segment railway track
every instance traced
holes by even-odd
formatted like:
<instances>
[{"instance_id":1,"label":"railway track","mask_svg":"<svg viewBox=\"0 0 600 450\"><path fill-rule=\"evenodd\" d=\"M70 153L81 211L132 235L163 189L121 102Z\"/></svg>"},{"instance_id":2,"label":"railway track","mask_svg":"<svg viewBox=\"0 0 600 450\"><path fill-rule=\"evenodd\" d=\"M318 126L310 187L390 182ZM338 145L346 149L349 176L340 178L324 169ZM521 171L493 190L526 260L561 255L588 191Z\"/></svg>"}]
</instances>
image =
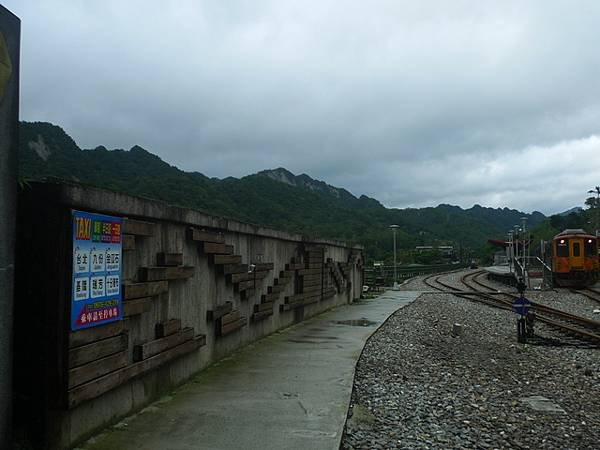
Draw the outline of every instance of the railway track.
<instances>
[{"instance_id":1,"label":"railway track","mask_svg":"<svg viewBox=\"0 0 600 450\"><path fill-rule=\"evenodd\" d=\"M579 294L584 296L589 299L590 299L599 304L600 304L600 291L592 288L583 288L581 289L572 289L571 292Z\"/></svg>"},{"instance_id":2,"label":"railway track","mask_svg":"<svg viewBox=\"0 0 600 450\"><path fill-rule=\"evenodd\" d=\"M426 276L423 280L424 284L425 284L435 290L439 290L439 287L432 283L435 283L439 282L437 281L441 275L442 274L433 274ZM435 276L435 278L434 282L431 281L432 278L434 278Z\"/></svg>"},{"instance_id":3,"label":"railway track","mask_svg":"<svg viewBox=\"0 0 600 450\"><path fill-rule=\"evenodd\" d=\"M459 281L468 289L462 290L439 279L445 275L439 273L432 284L431 279L435 276L430 276L424 283L436 290L450 293L456 296L480 302L490 306L507 310L512 310L513 300L519 296L511 293L495 290L478 279L485 271L477 271L464 274ZM531 302L536 314L536 320L545 324L568 336L600 348L600 322L595 321L535 302Z\"/></svg>"},{"instance_id":4,"label":"railway track","mask_svg":"<svg viewBox=\"0 0 600 450\"><path fill-rule=\"evenodd\" d=\"M445 272L436 273L426 276L422 281L428 286L435 290L443 290L439 286L452 290L456 291L460 291L460 289L454 287L448 284L441 281L440 280L441 277L453 274L454 273L461 272L465 269L459 269ZM433 278L433 282L431 281Z\"/></svg>"}]
</instances>

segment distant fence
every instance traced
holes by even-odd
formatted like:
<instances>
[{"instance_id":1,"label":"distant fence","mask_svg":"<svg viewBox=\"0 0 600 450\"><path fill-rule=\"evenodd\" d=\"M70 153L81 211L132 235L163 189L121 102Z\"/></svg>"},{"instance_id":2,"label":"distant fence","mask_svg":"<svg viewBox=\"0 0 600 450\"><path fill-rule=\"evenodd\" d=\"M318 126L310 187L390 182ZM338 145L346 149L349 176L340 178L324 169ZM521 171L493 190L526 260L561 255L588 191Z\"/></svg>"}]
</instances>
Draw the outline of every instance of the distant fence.
<instances>
[{"instance_id":1,"label":"distant fence","mask_svg":"<svg viewBox=\"0 0 600 450\"><path fill-rule=\"evenodd\" d=\"M462 264L448 264L426 265L404 266L397 266L397 278L399 282L417 276L449 271L468 267L468 264L464 263ZM394 281L394 265L387 265L378 267L364 267L365 284L369 286L381 286L392 285Z\"/></svg>"}]
</instances>

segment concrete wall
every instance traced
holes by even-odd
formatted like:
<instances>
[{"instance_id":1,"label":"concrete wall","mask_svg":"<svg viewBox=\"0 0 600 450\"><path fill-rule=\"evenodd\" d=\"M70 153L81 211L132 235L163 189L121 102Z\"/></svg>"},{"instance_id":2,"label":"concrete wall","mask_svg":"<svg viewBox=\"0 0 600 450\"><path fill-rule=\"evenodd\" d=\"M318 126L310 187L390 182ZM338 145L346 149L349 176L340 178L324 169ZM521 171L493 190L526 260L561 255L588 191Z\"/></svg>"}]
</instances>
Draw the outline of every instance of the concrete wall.
<instances>
[{"instance_id":1,"label":"concrete wall","mask_svg":"<svg viewBox=\"0 0 600 450\"><path fill-rule=\"evenodd\" d=\"M13 309L14 244L17 177L18 121L19 101L19 68L20 20L0 5L0 448L8 448L11 427L12 367L12 331Z\"/></svg>"},{"instance_id":2,"label":"concrete wall","mask_svg":"<svg viewBox=\"0 0 600 450\"><path fill-rule=\"evenodd\" d=\"M141 408L204 368L237 349L271 333L331 308L359 298L362 288L362 249L338 241L314 239L204 214L196 211L169 206L163 203L78 185L54 184L34 184L23 196L20 218L29 224L20 236L24 241L19 252L24 257L39 250L34 237L42 230L49 234L65 234L44 258L64 266L47 276L37 292L23 287L32 283L26 272L21 274L20 304L43 302L56 306L41 314L41 320L60 322L61 332L37 337L56 343L56 347L46 347L44 361L38 369L50 381L43 392L29 393L30 397L45 397L42 407L46 412L44 418L24 417L22 421L40 421L51 447L67 447L81 441L92 433ZM129 363L133 364L133 346L155 340L155 324L174 318L181 319L181 327L193 327L195 336L205 335L205 345L106 391L91 399L71 405L71 391L66 387L69 344L68 316L70 297L70 248L62 249L68 243L71 231L68 226L71 209L108 214L128 218L133 225L141 221L151 224L152 236L135 235L135 249L123 251L123 277L126 284L140 282L140 268L157 266L157 253L183 253L183 266L193 266L193 272L189 278L168 281L168 290L151 298L147 311L126 318ZM242 255L242 263L273 263L274 267L263 280L257 280L255 293L248 295L236 291L236 287L214 262L213 255L204 253L202 243L190 239L189 228L222 233L225 243L234 246L233 254ZM281 310L289 297L302 292L302 278L296 269L294 279L274 299L273 314L260 320L252 320L256 305L261 304L261 298L291 262L302 263L302 267L320 267L308 264L322 251L324 261L330 261L322 267L322 292L329 292L305 305L296 304L292 310ZM248 320L246 325L228 335L218 336L219 321L207 320L207 312L228 301ZM32 312L29 307L21 310L19 325L26 329L24 317ZM21 363L23 370L32 371L31 365L39 364L30 360ZM47 391L58 389L61 395L54 396ZM124 226L124 232L135 230L135 226ZM27 391L29 383L24 380L22 390ZM22 342L32 338L21 333Z\"/></svg>"}]
</instances>

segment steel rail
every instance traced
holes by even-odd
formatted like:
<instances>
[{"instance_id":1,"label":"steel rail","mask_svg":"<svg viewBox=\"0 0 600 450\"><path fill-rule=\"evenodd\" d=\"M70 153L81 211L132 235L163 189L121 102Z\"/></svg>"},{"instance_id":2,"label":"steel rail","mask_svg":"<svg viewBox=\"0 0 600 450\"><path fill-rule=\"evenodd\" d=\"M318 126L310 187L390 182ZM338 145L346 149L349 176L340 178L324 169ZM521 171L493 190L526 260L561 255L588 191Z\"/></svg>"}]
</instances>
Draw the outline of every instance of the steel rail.
<instances>
[{"instance_id":1,"label":"steel rail","mask_svg":"<svg viewBox=\"0 0 600 450\"><path fill-rule=\"evenodd\" d=\"M600 303L600 293L596 290L588 288L584 288L582 289L571 289L571 292L582 295L587 298L592 300L598 303Z\"/></svg>"},{"instance_id":2,"label":"steel rail","mask_svg":"<svg viewBox=\"0 0 600 450\"><path fill-rule=\"evenodd\" d=\"M496 291L484 292L473 287L472 283L491 290L491 287L481 282L477 278L486 271L481 270L463 275L459 281L473 292L468 292L462 291L458 288L440 280L441 277L448 274L430 275L424 279L425 284L439 291L446 292L461 298L478 301L487 305L506 310L512 310L513 300L519 296L501 291ZM534 302L531 303L536 312L536 319L563 332L574 334L579 338L588 341L593 341L600 344L600 335L592 332L588 329L596 330L600 329L600 322L592 320ZM435 285L428 280L436 276L435 282L447 289L447 291ZM506 299L495 297L496 294L505 295ZM576 325L585 329L575 328L571 325ZM554 318L547 317L543 314L554 316ZM555 320L558 318L562 322Z\"/></svg>"},{"instance_id":3,"label":"steel rail","mask_svg":"<svg viewBox=\"0 0 600 450\"><path fill-rule=\"evenodd\" d=\"M595 321L535 302L530 302L536 312L536 320L540 321L558 329L562 331L577 335L577 337L587 341L593 341L600 344L600 335L592 332L600 329L600 322ZM480 271L464 275L461 279L462 283L469 288L474 289L469 283L471 280L476 284L490 288L488 286L475 279L484 272ZM505 300L486 295L487 301L492 300L497 302L503 306L512 309L512 301L519 296L514 294L503 292L509 298ZM582 328L574 328L573 325L575 325ZM467 278L472 278L468 281Z\"/></svg>"}]
</instances>

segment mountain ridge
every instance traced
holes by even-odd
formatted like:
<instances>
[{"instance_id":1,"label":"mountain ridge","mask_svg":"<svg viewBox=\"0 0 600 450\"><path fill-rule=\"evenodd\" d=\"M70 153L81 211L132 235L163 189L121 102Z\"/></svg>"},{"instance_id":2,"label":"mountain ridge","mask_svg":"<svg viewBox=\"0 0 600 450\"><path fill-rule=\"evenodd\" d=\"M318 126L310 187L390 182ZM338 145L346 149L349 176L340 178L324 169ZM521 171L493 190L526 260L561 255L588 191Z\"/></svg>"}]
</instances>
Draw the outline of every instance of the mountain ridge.
<instances>
[{"instance_id":1,"label":"mountain ridge","mask_svg":"<svg viewBox=\"0 0 600 450\"><path fill-rule=\"evenodd\" d=\"M364 195L357 197L344 188L338 188L304 174L296 175L284 168L268 169L239 178L211 178L199 172L186 172L165 162L158 156L137 145L128 150L119 149L109 150L103 146L83 151L61 127L45 122L22 122L20 129L21 136L19 156L21 174L26 178L38 179L46 177L55 177L161 200L180 206L201 210L208 213L300 233L347 240L365 245L373 258L385 258L389 256L391 235L387 227L392 223L399 224L398 239L400 247L408 250L416 245L454 242L458 245L482 248L488 237L501 236L524 216L528 217L533 225L544 220L545 216L538 212L527 214L508 208L491 208L478 205L466 209L453 205L439 205L435 207L398 209L385 207L377 200Z\"/></svg>"}]
</instances>

